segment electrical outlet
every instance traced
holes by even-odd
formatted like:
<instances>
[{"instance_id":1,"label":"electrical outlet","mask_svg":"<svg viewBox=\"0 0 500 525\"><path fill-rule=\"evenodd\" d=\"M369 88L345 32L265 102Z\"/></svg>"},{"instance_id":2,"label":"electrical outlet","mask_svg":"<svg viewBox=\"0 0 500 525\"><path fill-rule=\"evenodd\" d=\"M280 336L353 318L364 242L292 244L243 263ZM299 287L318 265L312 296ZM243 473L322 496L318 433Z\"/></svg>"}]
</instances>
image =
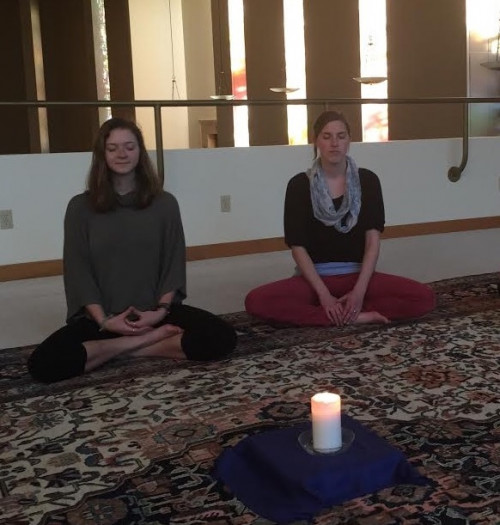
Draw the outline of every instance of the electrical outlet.
<instances>
[{"instance_id":1,"label":"electrical outlet","mask_svg":"<svg viewBox=\"0 0 500 525\"><path fill-rule=\"evenodd\" d=\"M0 210L0 229L12 229L13 227L13 221L12 210Z\"/></svg>"},{"instance_id":2,"label":"electrical outlet","mask_svg":"<svg viewBox=\"0 0 500 525\"><path fill-rule=\"evenodd\" d=\"M230 212L231 210L231 196L229 195L221 195L220 198L220 206L221 212Z\"/></svg>"}]
</instances>

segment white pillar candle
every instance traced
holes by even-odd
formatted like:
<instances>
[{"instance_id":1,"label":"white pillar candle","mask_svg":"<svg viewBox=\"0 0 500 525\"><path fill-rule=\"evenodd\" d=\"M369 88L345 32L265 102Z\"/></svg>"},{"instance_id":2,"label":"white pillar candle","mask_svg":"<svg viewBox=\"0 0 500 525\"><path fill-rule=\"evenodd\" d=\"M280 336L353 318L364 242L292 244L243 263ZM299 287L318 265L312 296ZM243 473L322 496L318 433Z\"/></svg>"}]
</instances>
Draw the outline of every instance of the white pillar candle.
<instances>
[{"instance_id":1,"label":"white pillar candle","mask_svg":"<svg viewBox=\"0 0 500 525\"><path fill-rule=\"evenodd\" d=\"M313 449L319 451L325 451L338 449L342 447L341 414L341 397L335 393L323 392L314 395L311 399L312 431Z\"/></svg>"}]
</instances>

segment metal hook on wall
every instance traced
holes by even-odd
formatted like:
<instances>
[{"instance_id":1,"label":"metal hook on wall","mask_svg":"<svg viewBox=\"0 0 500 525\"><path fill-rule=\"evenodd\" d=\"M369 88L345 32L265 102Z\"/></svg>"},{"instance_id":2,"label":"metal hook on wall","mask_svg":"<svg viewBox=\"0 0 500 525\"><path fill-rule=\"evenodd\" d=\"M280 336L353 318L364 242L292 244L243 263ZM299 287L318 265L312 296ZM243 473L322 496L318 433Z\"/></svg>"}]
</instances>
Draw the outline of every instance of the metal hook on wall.
<instances>
[{"instance_id":1,"label":"metal hook on wall","mask_svg":"<svg viewBox=\"0 0 500 525\"><path fill-rule=\"evenodd\" d=\"M468 103L463 103L463 141L462 160L459 166L453 166L449 168L448 173L448 179L452 182L458 182L467 164L468 158L469 136L469 110Z\"/></svg>"}]
</instances>

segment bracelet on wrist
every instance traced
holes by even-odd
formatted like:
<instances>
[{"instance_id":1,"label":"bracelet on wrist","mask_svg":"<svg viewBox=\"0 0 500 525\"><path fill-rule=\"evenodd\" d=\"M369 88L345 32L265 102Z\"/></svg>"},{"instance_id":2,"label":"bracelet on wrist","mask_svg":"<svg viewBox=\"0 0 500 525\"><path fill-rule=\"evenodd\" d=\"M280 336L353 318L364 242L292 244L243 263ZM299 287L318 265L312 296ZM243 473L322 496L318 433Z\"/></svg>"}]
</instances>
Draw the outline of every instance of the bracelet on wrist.
<instances>
[{"instance_id":1,"label":"bracelet on wrist","mask_svg":"<svg viewBox=\"0 0 500 525\"><path fill-rule=\"evenodd\" d=\"M105 331L105 326L108 320L109 321L114 316L113 314L109 314L104 317L99 324L99 330L100 332Z\"/></svg>"}]
</instances>

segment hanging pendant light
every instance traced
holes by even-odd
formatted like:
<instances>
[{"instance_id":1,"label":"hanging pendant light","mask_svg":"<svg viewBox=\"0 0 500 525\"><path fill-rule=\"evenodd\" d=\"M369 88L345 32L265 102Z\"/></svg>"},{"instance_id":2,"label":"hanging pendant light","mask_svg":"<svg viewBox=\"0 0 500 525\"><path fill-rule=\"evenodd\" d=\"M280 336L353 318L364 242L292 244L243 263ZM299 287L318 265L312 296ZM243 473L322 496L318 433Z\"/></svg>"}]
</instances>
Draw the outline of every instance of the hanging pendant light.
<instances>
[{"instance_id":1,"label":"hanging pendant light","mask_svg":"<svg viewBox=\"0 0 500 525\"><path fill-rule=\"evenodd\" d=\"M172 74L171 87L171 99L174 100L176 95L179 100L180 96L176 78L175 71L175 64L174 47L173 30L172 23L171 0L169 0L168 6L169 14L170 37L171 49Z\"/></svg>"},{"instance_id":2,"label":"hanging pendant light","mask_svg":"<svg viewBox=\"0 0 500 525\"><path fill-rule=\"evenodd\" d=\"M271 86L270 91L278 93L291 93L299 90L299 88L297 87L272 87Z\"/></svg>"},{"instance_id":3,"label":"hanging pendant light","mask_svg":"<svg viewBox=\"0 0 500 525\"><path fill-rule=\"evenodd\" d=\"M216 94L210 96L211 99L216 100L233 100L234 96L227 87L227 81L226 76L223 65L222 44L222 30L221 15L220 0L218 0L217 4L218 24L218 38L219 42L218 55L219 60L218 63L220 70L217 77L217 81Z\"/></svg>"},{"instance_id":4,"label":"hanging pendant light","mask_svg":"<svg viewBox=\"0 0 500 525\"><path fill-rule=\"evenodd\" d=\"M304 41L304 8L301 1L289 1L283 0L283 60L280 70L280 79L283 79L283 85L273 86L269 87L270 91L276 93L282 93L286 95L299 91L300 87L300 82L303 78L299 72L296 66L302 62L301 57L305 56Z\"/></svg>"},{"instance_id":5,"label":"hanging pendant light","mask_svg":"<svg viewBox=\"0 0 500 525\"><path fill-rule=\"evenodd\" d=\"M361 84L372 85L381 83L387 80L387 76L377 76L373 75L371 76L367 76L353 77L353 80ZM373 38L371 35L368 38L368 48L365 55L365 71L369 69L369 65L374 56L373 45L374 47Z\"/></svg>"},{"instance_id":6,"label":"hanging pendant light","mask_svg":"<svg viewBox=\"0 0 500 525\"><path fill-rule=\"evenodd\" d=\"M383 82L387 80L387 77L377 76L368 76L364 77L353 77L353 81L354 80L362 84L370 84L368 85L377 84Z\"/></svg>"},{"instance_id":7,"label":"hanging pendant light","mask_svg":"<svg viewBox=\"0 0 500 525\"><path fill-rule=\"evenodd\" d=\"M285 79L285 86L270 87L269 90L276 93L284 93L286 94L295 92L299 90L299 87L289 86L286 85L286 67L281 68L282 75Z\"/></svg>"}]
</instances>

